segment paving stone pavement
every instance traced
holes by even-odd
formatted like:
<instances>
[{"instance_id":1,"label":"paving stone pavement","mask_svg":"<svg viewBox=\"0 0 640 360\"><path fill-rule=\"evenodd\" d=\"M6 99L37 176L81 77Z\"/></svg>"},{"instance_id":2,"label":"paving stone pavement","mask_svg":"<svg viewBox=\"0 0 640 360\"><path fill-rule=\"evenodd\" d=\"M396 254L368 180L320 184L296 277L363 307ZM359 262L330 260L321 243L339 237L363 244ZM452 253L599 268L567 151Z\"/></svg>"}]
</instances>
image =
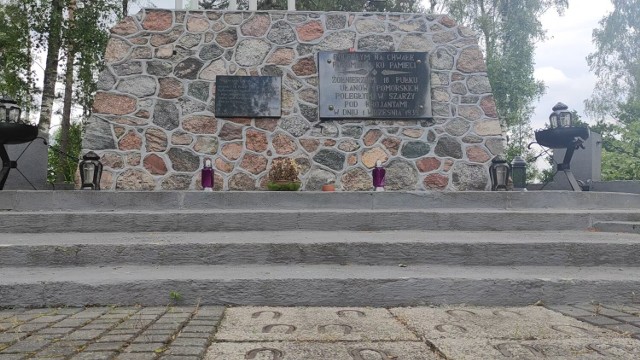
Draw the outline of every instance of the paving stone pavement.
<instances>
[{"instance_id":1,"label":"paving stone pavement","mask_svg":"<svg viewBox=\"0 0 640 360\"><path fill-rule=\"evenodd\" d=\"M503 308L485 308L460 306L395 308L230 307L204 306L53 308L41 309L0 309L0 360L34 359L113 360L247 360L389 360L482 359L640 359L640 305L577 304L564 306Z\"/></svg>"}]
</instances>

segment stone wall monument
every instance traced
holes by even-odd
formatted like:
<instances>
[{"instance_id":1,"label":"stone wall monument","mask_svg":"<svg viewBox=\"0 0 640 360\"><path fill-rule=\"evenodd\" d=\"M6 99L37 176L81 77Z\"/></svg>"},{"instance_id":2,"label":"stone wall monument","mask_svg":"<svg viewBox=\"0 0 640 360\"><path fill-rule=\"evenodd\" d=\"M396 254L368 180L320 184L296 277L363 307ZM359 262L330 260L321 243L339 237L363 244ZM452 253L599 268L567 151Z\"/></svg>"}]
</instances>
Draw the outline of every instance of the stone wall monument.
<instances>
[{"instance_id":1,"label":"stone wall monument","mask_svg":"<svg viewBox=\"0 0 640 360\"><path fill-rule=\"evenodd\" d=\"M295 158L300 167L304 190L319 190L324 183L332 181L342 190L372 190L371 171L379 159L387 171L387 190L486 190L490 189L488 168L492 157L504 152L503 137L482 54L474 31L455 23L450 17L421 14L265 11L178 11L146 9L114 26L105 56L108 65L100 76L92 117L88 121L83 141L83 151L93 150L100 155L105 166L102 188L122 190L177 190L200 189L199 174L205 157L213 158L216 174L214 187L218 190L265 190L268 170L273 160L280 157ZM319 52L427 52L430 72L430 95L432 117L417 119L320 118L318 64ZM215 110L216 79L218 75L282 77L281 117L239 118L216 117Z\"/></svg>"}]
</instances>

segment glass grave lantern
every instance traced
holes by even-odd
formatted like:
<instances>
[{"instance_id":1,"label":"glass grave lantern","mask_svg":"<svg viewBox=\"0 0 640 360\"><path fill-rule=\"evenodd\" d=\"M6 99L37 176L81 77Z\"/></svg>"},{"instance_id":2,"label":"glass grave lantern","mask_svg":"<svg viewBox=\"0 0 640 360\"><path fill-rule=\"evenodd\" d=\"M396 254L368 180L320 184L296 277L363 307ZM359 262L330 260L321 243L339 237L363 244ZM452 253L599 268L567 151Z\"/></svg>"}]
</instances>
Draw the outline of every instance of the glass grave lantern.
<instances>
[{"instance_id":1,"label":"glass grave lantern","mask_svg":"<svg viewBox=\"0 0 640 360\"><path fill-rule=\"evenodd\" d=\"M510 168L505 159L502 156L498 155L492 159L492 163L490 167L491 189L493 191L507 191L507 184L510 172Z\"/></svg>"},{"instance_id":2,"label":"glass grave lantern","mask_svg":"<svg viewBox=\"0 0 640 360\"><path fill-rule=\"evenodd\" d=\"M511 167L511 173L513 184L513 189L517 191L526 191L526 161L520 156L515 156L512 162Z\"/></svg>"},{"instance_id":3,"label":"glass grave lantern","mask_svg":"<svg viewBox=\"0 0 640 360\"><path fill-rule=\"evenodd\" d=\"M83 160L79 163L79 167L81 180L81 189L85 189L100 190L100 183L103 167L102 163L99 161L100 157L92 151L90 151L83 156Z\"/></svg>"},{"instance_id":4,"label":"glass grave lantern","mask_svg":"<svg viewBox=\"0 0 640 360\"><path fill-rule=\"evenodd\" d=\"M4 96L0 97L0 122L7 123L16 124L20 122L21 114L21 109L16 102L9 98Z\"/></svg>"},{"instance_id":5,"label":"glass grave lantern","mask_svg":"<svg viewBox=\"0 0 640 360\"><path fill-rule=\"evenodd\" d=\"M552 108L553 113L549 116L550 128L552 129L574 127L572 113L568 110L568 106L563 103L559 102Z\"/></svg>"}]
</instances>

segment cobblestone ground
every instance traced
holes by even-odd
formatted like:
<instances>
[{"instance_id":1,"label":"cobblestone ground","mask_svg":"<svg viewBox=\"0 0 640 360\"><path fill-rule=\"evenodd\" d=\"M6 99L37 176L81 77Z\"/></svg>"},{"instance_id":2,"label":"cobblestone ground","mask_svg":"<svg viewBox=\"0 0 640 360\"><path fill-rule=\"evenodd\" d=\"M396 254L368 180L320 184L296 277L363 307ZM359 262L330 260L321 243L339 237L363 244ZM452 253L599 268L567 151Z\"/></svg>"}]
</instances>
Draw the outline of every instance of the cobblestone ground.
<instances>
[{"instance_id":1,"label":"cobblestone ground","mask_svg":"<svg viewBox=\"0 0 640 360\"><path fill-rule=\"evenodd\" d=\"M484 341L478 348L470 337L459 343L452 342L453 338L439 337L437 333L453 329L463 333L472 333L473 327L484 324L463 316L483 314L475 308L442 311L459 318L450 328L440 325L434 327L431 320L436 321L438 308L400 308L390 310L369 308L340 310L336 308L232 308L225 313L225 307L196 307L170 306L165 307L98 307L76 308L20 309L0 310L0 360L33 359L144 360L148 359L177 360L205 359L209 360L262 359L323 359L327 360L397 358L384 352L399 352L397 359L431 359L516 358L506 343L493 344L490 335L480 338ZM531 338L516 338L511 342L526 350L526 355L517 359L539 359L543 349L558 353L557 359L569 358L574 359L609 358L640 359L640 330L640 306L602 305L583 304L570 306L551 306L553 320L562 318L564 329L599 329L599 335L585 339L568 335L563 339L540 336L537 343L527 343ZM593 350L591 355L564 356L561 351L579 347ZM518 313L512 308L492 308L491 313L502 316ZM491 351L499 355L481 355L482 346L492 346ZM581 321L580 326L571 325L573 321L559 314L567 315ZM253 320L265 322L254 330L249 330ZM330 333L336 325L341 333L334 339ZM345 321L330 323L329 314ZM474 346L466 354L461 350L466 346ZM290 356L283 357L284 350L277 350L276 346L286 350ZM371 350L376 345L389 350ZM499 329L499 324L484 327ZM318 318L324 325L313 323ZM521 321L514 318L512 324Z\"/></svg>"},{"instance_id":2,"label":"cobblestone ground","mask_svg":"<svg viewBox=\"0 0 640 360\"><path fill-rule=\"evenodd\" d=\"M27 359L85 359L89 360L116 359L122 360L171 359L189 360L202 358L208 346L224 311L223 307L92 307L83 309L73 308L18 310L0 310L0 360Z\"/></svg>"}]
</instances>

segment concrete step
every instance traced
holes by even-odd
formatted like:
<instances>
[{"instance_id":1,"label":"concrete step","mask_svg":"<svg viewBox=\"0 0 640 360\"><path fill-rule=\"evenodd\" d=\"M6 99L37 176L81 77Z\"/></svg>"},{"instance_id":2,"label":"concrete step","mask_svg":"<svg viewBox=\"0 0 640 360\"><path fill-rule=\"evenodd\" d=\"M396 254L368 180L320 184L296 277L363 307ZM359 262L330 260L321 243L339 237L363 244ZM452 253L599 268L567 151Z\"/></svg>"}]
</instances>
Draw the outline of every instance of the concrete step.
<instances>
[{"instance_id":1,"label":"concrete step","mask_svg":"<svg viewBox=\"0 0 640 360\"><path fill-rule=\"evenodd\" d=\"M593 224L593 228L595 231L606 232L625 233L640 234L640 221L597 221Z\"/></svg>"},{"instance_id":2,"label":"concrete step","mask_svg":"<svg viewBox=\"0 0 640 360\"><path fill-rule=\"evenodd\" d=\"M637 300L637 291L640 285L640 268L598 267L571 267L493 266L489 267L424 265L403 267L395 266L324 265L244 266L221 265L216 266L102 266L53 268L49 267L4 267L0 279L0 303L4 306L80 306L88 304L103 305L168 305L179 294L183 304L215 305L330 306L400 306L434 304L467 304L491 306L520 306L542 301L546 304L563 304L589 301L613 303L631 303Z\"/></svg>"},{"instance_id":3,"label":"concrete step","mask_svg":"<svg viewBox=\"0 0 640 360\"><path fill-rule=\"evenodd\" d=\"M304 192L213 192L183 191L125 192L101 191L0 191L0 211L80 211L84 212L124 210L131 211L170 210L209 210L213 209L226 210L274 210L343 209L363 210L386 209L438 209L447 208L470 209L480 208L491 209L567 209L571 210L640 209L640 194L589 192L549 191L514 192Z\"/></svg>"},{"instance_id":4,"label":"concrete step","mask_svg":"<svg viewBox=\"0 0 640 360\"><path fill-rule=\"evenodd\" d=\"M0 307L107 304L168 305L172 291L191 304L389 306L430 304L523 305L542 300L550 304L592 301L628 303L634 301L640 280L640 236L636 234L593 232L595 224L615 222L640 222L640 195L560 192L375 193L251 192L204 193L200 192L1 191L0 196Z\"/></svg>"},{"instance_id":5,"label":"concrete step","mask_svg":"<svg viewBox=\"0 0 640 360\"><path fill-rule=\"evenodd\" d=\"M374 210L335 209L285 210L274 208L270 210L177 210L137 211L123 210L100 212L62 211L9 211L0 215L0 233L115 232L195 232L218 231L338 231L433 230L486 231L588 230L596 221L640 221L640 210L524 209L500 210L480 208L422 209L396 209Z\"/></svg>"},{"instance_id":6,"label":"concrete step","mask_svg":"<svg viewBox=\"0 0 640 360\"><path fill-rule=\"evenodd\" d=\"M640 235L567 231L524 232L520 231L489 232L435 231L391 231L369 232L327 231L270 231L266 232L146 233L88 233L0 234L0 267L44 267L148 265L263 265L296 264L382 265L386 266L409 265L495 266L605 266L640 267Z\"/></svg>"}]
</instances>

